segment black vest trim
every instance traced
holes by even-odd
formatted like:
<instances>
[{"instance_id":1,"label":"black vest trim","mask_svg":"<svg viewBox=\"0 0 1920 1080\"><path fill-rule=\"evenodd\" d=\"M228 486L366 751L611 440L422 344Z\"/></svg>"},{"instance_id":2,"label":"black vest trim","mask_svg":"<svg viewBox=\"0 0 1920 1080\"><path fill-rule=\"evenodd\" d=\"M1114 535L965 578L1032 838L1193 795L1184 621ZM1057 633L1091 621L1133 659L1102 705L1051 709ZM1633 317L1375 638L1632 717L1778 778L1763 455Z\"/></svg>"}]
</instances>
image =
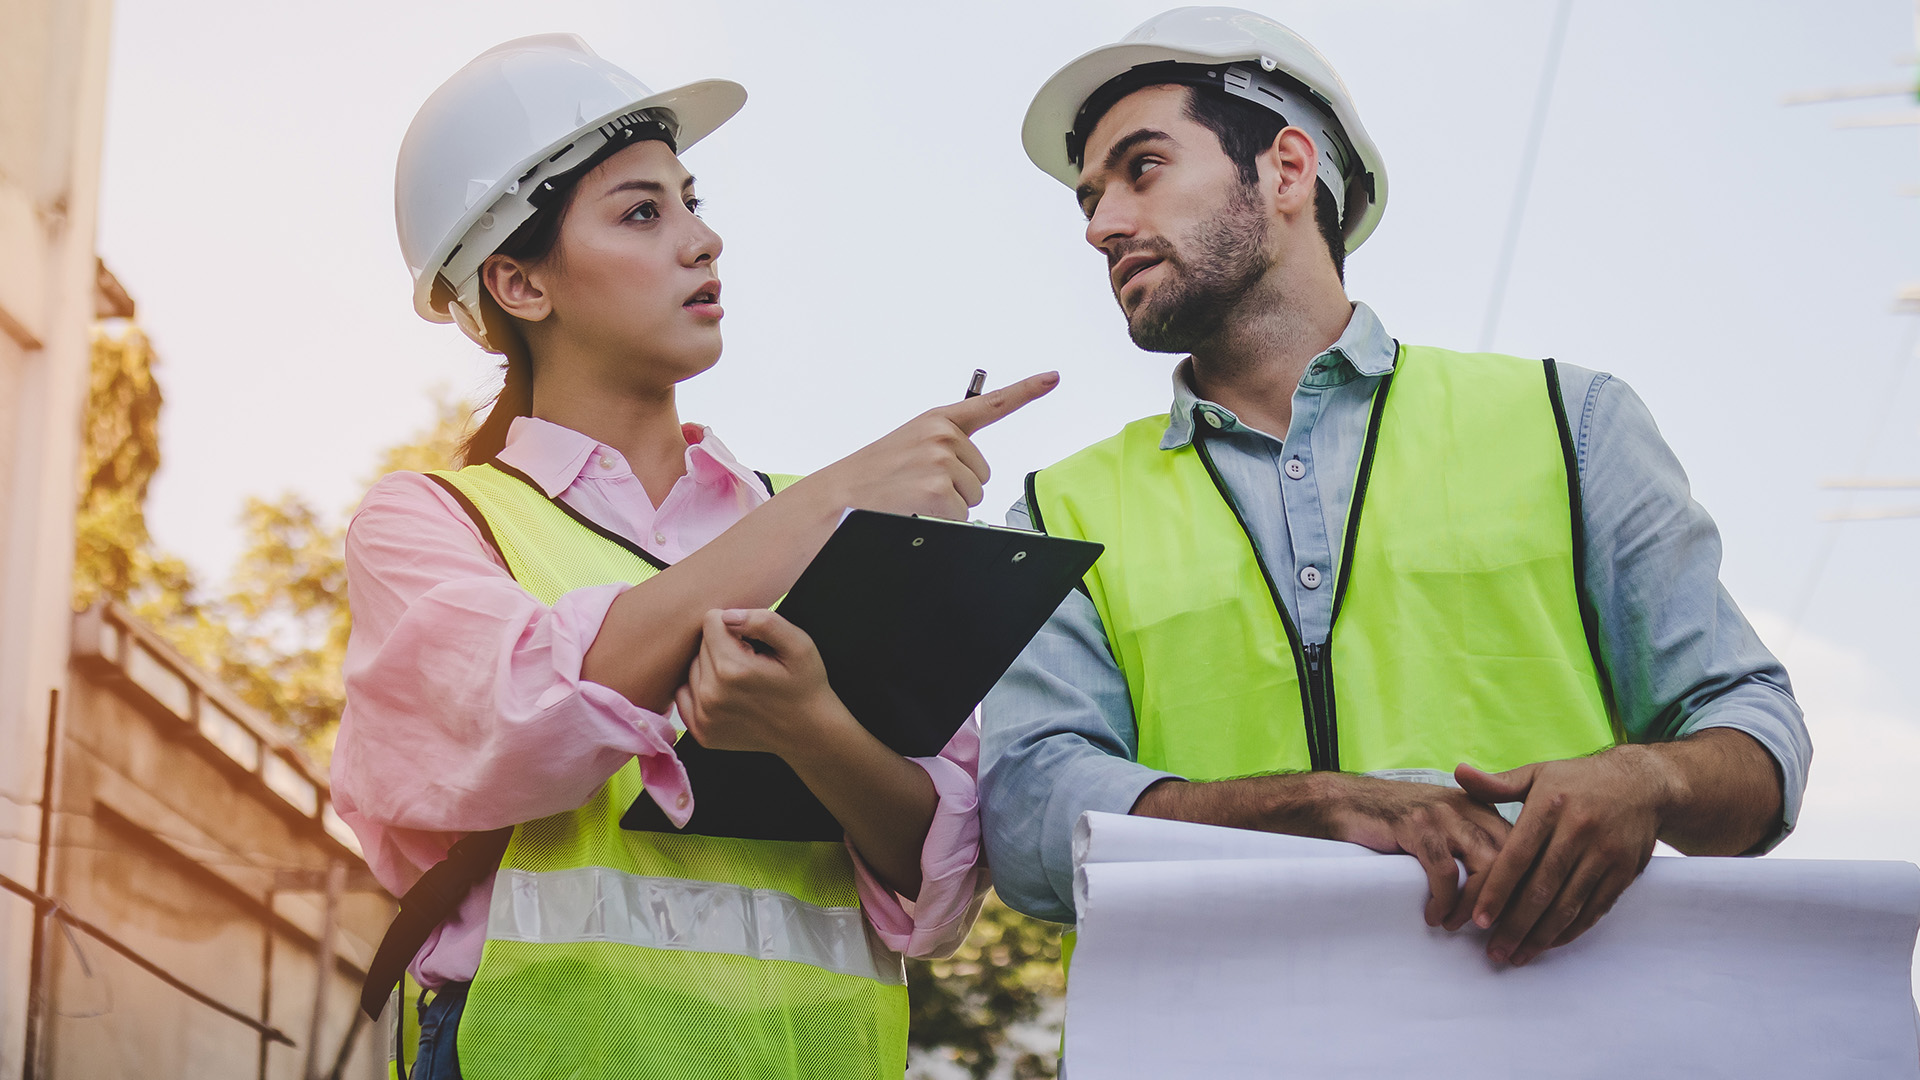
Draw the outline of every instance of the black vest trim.
<instances>
[{"instance_id":1,"label":"black vest trim","mask_svg":"<svg viewBox=\"0 0 1920 1080\"><path fill-rule=\"evenodd\" d=\"M1573 574L1577 603L1583 628L1600 686L1605 709L1617 742L1626 742L1625 735L1617 713L1611 678L1602 651L1597 610L1590 600L1586 579L1586 535L1577 449L1573 436L1555 360L1547 357L1542 361L1549 395L1559 435L1567 480L1571 525Z\"/></svg>"},{"instance_id":2,"label":"black vest trim","mask_svg":"<svg viewBox=\"0 0 1920 1080\"><path fill-rule=\"evenodd\" d=\"M1362 513L1387 401L1393 379L1393 372L1385 375L1375 393L1353 491L1350 501L1329 627L1336 623L1350 577L1350 569L1356 549Z\"/></svg>"},{"instance_id":3,"label":"black vest trim","mask_svg":"<svg viewBox=\"0 0 1920 1080\"><path fill-rule=\"evenodd\" d=\"M1030 524L1035 532L1047 533L1037 495L1037 482L1038 470L1025 474L1024 483L1025 503ZM1074 588L1091 601L1090 589L1084 577L1075 582Z\"/></svg>"},{"instance_id":4,"label":"black vest trim","mask_svg":"<svg viewBox=\"0 0 1920 1080\"><path fill-rule=\"evenodd\" d=\"M483 462L506 475L524 483L580 524L659 570L668 569L669 564L621 534L594 521L559 498L547 495L542 487L526 474L502 462L496 457Z\"/></svg>"},{"instance_id":5,"label":"black vest trim","mask_svg":"<svg viewBox=\"0 0 1920 1080\"><path fill-rule=\"evenodd\" d=\"M428 478L444 490L461 506L480 532L484 541L504 566L509 565L488 521L462 490L442 476L426 474Z\"/></svg>"}]
</instances>

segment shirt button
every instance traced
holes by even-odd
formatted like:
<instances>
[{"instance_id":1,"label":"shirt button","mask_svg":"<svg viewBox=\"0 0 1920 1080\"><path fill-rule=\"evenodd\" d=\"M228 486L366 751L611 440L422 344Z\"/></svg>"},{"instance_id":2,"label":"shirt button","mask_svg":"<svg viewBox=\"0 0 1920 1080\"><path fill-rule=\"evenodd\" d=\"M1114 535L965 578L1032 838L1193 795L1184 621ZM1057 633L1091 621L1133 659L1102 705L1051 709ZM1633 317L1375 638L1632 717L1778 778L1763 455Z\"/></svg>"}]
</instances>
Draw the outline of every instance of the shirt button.
<instances>
[{"instance_id":1,"label":"shirt button","mask_svg":"<svg viewBox=\"0 0 1920 1080\"><path fill-rule=\"evenodd\" d=\"M685 810L690 802L690 796L684 793L677 797L675 803L676 809Z\"/></svg>"},{"instance_id":2,"label":"shirt button","mask_svg":"<svg viewBox=\"0 0 1920 1080\"><path fill-rule=\"evenodd\" d=\"M1315 566L1306 566L1299 571L1299 582L1308 589L1316 589L1320 585L1322 576L1320 571Z\"/></svg>"},{"instance_id":3,"label":"shirt button","mask_svg":"<svg viewBox=\"0 0 1920 1080\"><path fill-rule=\"evenodd\" d=\"M666 537L664 533L657 530L652 536L657 544L666 544Z\"/></svg>"},{"instance_id":4,"label":"shirt button","mask_svg":"<svg viewBox=\"0 0 1920 1080\"><path fill-rule=\"evenodd\" d=\"M1293 458L1286 461L1284 465L1284 471L1289 478L1297 480L1303 478L1306 472L1306 466L1297 458Z\"/></svg>"},{"instance_id":5,"label":"shirt button","mask_svg":"<svg viewBox=\"0 0 1920 1080\"><path fill-rule=\"evenodd\" d=\"M1217 411L1204 409L1202 414L1206 422L1213 428L1218 429L1223 426L1223 420Z\"/></svg>"},{"instance_id":6,"label":"shirt button","mask_svg":"<svg viewBox=\"0 0 1920 1080\"><path fill-rule=\"evenodd\" d=\"M600 456L597 463L602 470L609 470L613 468L612 460L606 456Z\"/></svg>"}]
</instances>

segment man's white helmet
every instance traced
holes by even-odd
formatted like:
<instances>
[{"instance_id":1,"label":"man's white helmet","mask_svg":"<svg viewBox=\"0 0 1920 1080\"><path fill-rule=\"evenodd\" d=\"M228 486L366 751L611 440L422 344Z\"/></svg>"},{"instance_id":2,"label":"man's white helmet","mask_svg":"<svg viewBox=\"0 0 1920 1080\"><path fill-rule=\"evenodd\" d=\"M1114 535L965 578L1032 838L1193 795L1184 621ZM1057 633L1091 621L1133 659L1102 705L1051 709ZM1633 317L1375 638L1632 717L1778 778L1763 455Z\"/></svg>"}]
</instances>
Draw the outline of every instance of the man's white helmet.
<instances>
[{"instance_id":1,"label":"man's white helmet","mask_svg":"<svg viewBox=\"0 0 1920 1080\"><path fill-rule=\"evenodd\" d=\"M414 307L429 322L456 322L470 338L489 349L480 313L480 265L538 208L544 183L578 166L611 141L665 137L682 152L733 116L746 101L745 89L730 80L704 80L657 94L624 70L599 57L575 34L551 34L514 39L486 51L450 77L423 103L402 141L396 168L395 215L402 252L414 280Z\"/></svg>"},{"instance_id":2,"label":"man's white helmet","mask_svg":"<svg viewBox=\"0 0 1920 1080\"><path fill-rule=\"evenodd\" d=\"M1117 43L1089 51L1054 74L1034 97L1023 124L1023 144L1034 164L1072 189L1078 185L1081 170L1075 132L1084 105L1111 81L1144 66L1173 63L1204 66L1184 77L1155 80L1142 71L1143 86L1155 81L1205 83L1267 106L1313 137L1319 152L1318 170L1340 205L1347 251L1355 250L1376 227L1387 199L1387 180L1382 157L1363 127L1347 89L1329 62L1310 44L1283 24L1256 13L1228 7L1184 7L1165 12L1142 23Z\"/></svg>"}]
</instances>

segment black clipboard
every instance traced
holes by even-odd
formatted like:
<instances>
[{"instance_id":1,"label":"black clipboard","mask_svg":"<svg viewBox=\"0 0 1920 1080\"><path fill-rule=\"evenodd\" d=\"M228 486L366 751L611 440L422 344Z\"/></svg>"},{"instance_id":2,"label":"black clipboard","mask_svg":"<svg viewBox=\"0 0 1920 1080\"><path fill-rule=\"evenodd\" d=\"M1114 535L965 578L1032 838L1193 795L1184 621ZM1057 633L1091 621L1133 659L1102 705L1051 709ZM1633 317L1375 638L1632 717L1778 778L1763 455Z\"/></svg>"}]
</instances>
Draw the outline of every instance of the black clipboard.
<instances>
[{"instance_id":1,"label":"black clipboard","mask_svg":"<svg viewBox=\"0 0 1920 1080\"><path fill-rule=\"evenodd\" d=\"M1014 529L858 510L849 513L776 610L814 638L833 688L852 714L884 743L906 757L932 756L940 751L1098 557L1103 545ZM623 829L771 840L839 840L845 831L785 762L771 753L710 750L684 735L675 747L690 779L696 810L685 829L676 829L648 794L639 797L620 820Z\"/></svg>"}]
</instances>

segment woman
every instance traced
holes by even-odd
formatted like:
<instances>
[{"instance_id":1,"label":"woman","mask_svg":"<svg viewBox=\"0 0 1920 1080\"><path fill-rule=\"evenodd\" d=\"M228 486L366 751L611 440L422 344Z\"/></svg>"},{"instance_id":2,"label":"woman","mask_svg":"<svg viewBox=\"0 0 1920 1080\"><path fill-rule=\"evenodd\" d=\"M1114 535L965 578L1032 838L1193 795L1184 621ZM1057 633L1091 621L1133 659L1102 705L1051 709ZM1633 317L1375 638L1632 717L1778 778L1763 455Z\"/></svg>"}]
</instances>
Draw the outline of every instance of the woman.
<instances>
[{"instance_id":1,"label":"woman","mask_svg":"<svg viewBox=\"0 0 1920 1080\"><path fill-rule=\"evenodd\" d=\"M347 702L333 763L334 799L384 884L400 893L434 868L388 936L432 998L422 1011L418 1077L897 1076L904 1072L906 999L898 956L948 952L966 932L985 886L974 807L977 731L965 726L937 759L906 760L876 740L837 701L808 637L765 608L789 588L849 507L964 518L988 472L968 433L1051 389L1051 374L929 413L816 474L786 484L740 466L709 429L679 422L673 389L720 356L720 239L698 218L692 179L676 156L745 101L738 85L709 81L656 95L567 34L506 42L464 67L424 104L402 145L395 196L403 250L416 277L416 309L506 356L506 385L456 473L388 475L372 488L352 522L346 550L354 625L346 663ZM674 748L677 718L704 747L778 753L845 829L845 843L682 834L697 799ZM618 824L635 799L650 800L671 826L631 832ZM401 932L411 916L423 944Z\"/></svg>"}]
</instances>

